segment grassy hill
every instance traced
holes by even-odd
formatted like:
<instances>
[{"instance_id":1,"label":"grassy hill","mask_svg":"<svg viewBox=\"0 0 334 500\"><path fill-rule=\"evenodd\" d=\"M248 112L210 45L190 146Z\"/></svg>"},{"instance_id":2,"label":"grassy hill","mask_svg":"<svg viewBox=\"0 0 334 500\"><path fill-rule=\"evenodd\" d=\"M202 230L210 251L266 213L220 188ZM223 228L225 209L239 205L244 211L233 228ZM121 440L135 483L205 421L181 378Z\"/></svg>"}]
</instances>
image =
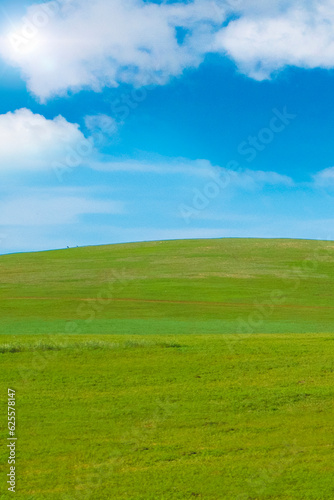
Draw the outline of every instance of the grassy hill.
<instances>
[{"instance_id":1,"label":"grassy hill","mask_svg":"<svg viewBox=\"0 0 334 500\"><path fill-rule=\"evenodd\" d=\"M26 333L82 333L91 334L124 333L231 333L332 332L334 328L334 242L291 240L219 239L154 242L68 249L37 253L0 256L0 299L1 309L0 332L5 334Z\"/></svg>"},{"instance_id":2,"label":"grassy hill","mask_svg":"<svg viewBox=\"0 0 334 500\"><path fill-rule=\"evenodd\" d=\"M70 249L60 251L0 256L1 296L0 343L1 417L0 446L0 500L12 498L13 493L6 491L8 469L7 388L16 390L17 486L15 495L18 500L314 500L333 500L334 494L333 435L334 401L334 323L333 318L334 242L223 239L158 242Z\"/></svg>"}]
</instances>

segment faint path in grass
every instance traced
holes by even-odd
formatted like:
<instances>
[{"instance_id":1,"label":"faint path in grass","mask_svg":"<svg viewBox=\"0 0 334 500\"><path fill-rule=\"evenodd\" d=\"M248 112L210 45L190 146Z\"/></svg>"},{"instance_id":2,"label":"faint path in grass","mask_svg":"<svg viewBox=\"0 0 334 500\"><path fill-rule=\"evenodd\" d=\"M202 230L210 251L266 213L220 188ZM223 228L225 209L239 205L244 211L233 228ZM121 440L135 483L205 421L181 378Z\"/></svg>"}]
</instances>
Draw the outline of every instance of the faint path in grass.
<instances>
[{"instance_id":1,"label":"faint path in grass","mask_svg":"<svg viewBox=\"0 0 334 500\"><path fill-rule=\"evenodd\" d=\"M235 307L243 306L250 307L254 306L254 302L223 302L201 301L188 301L174 300L152 299L124 298L103 298L103 302L130 302L153 303L180 304L209 305ZM39 300L62 301L96 301L96 298L86 297L21 297L2 297L0 301L5 300ZM313 309L334 309L334 306L303 305L293 304L278 304L274 307L281 308Z\"/></svg>"}]
</instances>

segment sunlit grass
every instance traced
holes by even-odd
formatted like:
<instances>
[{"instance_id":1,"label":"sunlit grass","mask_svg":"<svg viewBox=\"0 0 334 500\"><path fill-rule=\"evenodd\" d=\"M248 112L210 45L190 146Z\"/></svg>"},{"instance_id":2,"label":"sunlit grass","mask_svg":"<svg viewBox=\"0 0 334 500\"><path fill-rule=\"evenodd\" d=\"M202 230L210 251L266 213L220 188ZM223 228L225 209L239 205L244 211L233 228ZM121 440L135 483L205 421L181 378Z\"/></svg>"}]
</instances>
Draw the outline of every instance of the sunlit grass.
<instances>
[{"instance_id":1,"label":"sunlit grass","mask_svg":"<svg viewBox=\"0 0 334 500\"><path fill-rule=\"evenodd\" d=\"M75 498L148 500L201 498L206 499L333 499L332 431L334 387L334 338L332 334L282 335L254 335L236 339L233 335L172 336L154 335L133 336L59 337L52 344L47 336L34 343L29 335L12 344L8 336L2 338L3 345L19 345L20 351L5 350L0 356L4 404L7 386L17 390L18 478L17 498L30 500ZM1 462L6 463L6 449L1 449ZM7 467L2 465L2 485Z\"/></svg>"}]
</instances>

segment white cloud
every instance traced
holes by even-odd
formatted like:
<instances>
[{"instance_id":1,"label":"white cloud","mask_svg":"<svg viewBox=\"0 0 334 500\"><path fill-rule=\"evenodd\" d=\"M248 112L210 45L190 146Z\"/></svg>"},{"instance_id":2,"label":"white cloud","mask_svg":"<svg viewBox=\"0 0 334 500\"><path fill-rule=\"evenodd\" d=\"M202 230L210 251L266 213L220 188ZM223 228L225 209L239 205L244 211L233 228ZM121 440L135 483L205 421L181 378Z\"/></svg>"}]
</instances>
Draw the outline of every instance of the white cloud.
<instances>
[{"instance_id":1,"label":"white cloud","mask_svg":"<svg viewBox=\"0 0 334 500\"><path fill-rule=\"evenodd\" d=\"M86 148L87 152L92 151L92 146L80 131L78 125L68 122L61 115L51 120L47 119L41 115L32 113L30 110L24 108L6 114L0 115L0 171L38 171L47 169L52 167L55 161L64 161L64 158L74 149L80 148L80 152Z\"/></svg>"},{"instance_id":2,"label":"white cloud","mask_svg":"<svg viewBox=\"0 0 334 500\"><path fill-rule=\"evenodd\" d=\"M258 185L271 184L291 185L292 179L273 172L265 172L248 170L235 172L226 168L215 167L206 159L191 160L186 158L168 158L156 155L144 160L128 159L116 159L109 155L100 155L93 145L93 141L85 137L79 129L79 125L68 122L61 115L50 121L41 115L32 113L29 109L24 108L0 116L0 172L28 172L52 170L61 182L64 176L72 172L74 167L82 165L98 171L109 172L150 173L162 175L184 175L205 178L209 179L218 172L220 176L227 178L231 184L252 189ZM107 133L113 134L116 125L113 120L104 115L86 116L86 127L95 135L100 129L102 138Z\"/></svg>"},{"instance_id":3,"label":"white cloud","mask_svg":"<svg viewBox=\"0 0 334 500\"><path fill-rule=\"evenodd\" d=\"M294 181L289 176L283 175L275 172L269 171L264 171L248 170L248 169L239 173L235 181L236 185L250 189L261 187L265 185L273 186L278 185L289 187L294 186Z\"/></svg>"},{"instance_id":4,"label":"white cloud","mask_svg":"<svg viewBox=\"0 0 334 500\"><path fill-rule=\"evenodd\" d=\"M110 172L147 173L162 175L186 175L194 177L202 177L208 182L220 178L223 183L239 188L254 189L268 185L273 185L292 186L294 183L290 177L274 172L268 171L260 171L245 169L232 170L224 167L214 166L208 160L202 159L192 160L184 158L168 158L160 157L156 160L126 160L109 159L106 155L103 161L93 161L89 164L91 168L101 171Z\"/></svg>"},{"instance_id":5,"label":"white cloud","mask_svg":"<svg viewBox=\"0 0 334 500\"><path fill-rule=\"evenodd\" d=\"M161 175L175 175L177 174L204 177L208 176L213 167L208 160L191 160L184 158L167 158L156 155L158 159L150 160L136 160L128 159L120 160L107 156L105 156L99 160L90 162L90 167L96 170L107 172L118 172L141 173L149 173Z\"/></svg>"},{"instance_id":6,"label":"white cloud","mask_svg":"<svg viewBox=\"0 0 334 500\"><path fill-rule=\"evenodd\" d=\"M330 0L310 1L300 1L293 2L278 2L270 7L267 11L253 5L242 13L238 19L231 22L216 34L213 50L227 54L235 60L240 70L254 79L261 80L269 78L276 71L290 65L305 68L334 68L334 5Z\"/></svg>"},{"instance_id":7,"label":"white cloud","mask_svg":"<svg viewBox=\"0 0 334 500\"><path fill-rule=\"evenodd\" d=\"M331 0L274 0L268 3L261 0L196 0L187 3L159 4L136 0L55 0L47 3L37 4L30 7L25 18L19 21L14 30L0 39L0 54L9 64L19 68L31 91L43 101L54 96L85 88L99 91L105 87L115 87L124 82L140 87L149 84L165 84L171 77L181 75L184 69L198 66L208 52L217 52L232 58L242 72L258 80L269 78L273 73L289 65L307 68L334 68L334 6ZM177 28L183 28L185 36L182 42L177 37ZM228 15L233 15L227 26L222 24Z\"/></svg>"},{"instance_id":8,"label":"white cloud","mask_svg":"<svg viewBox=\"0 0 334 500\"><path fill-rule=\"evenodd\" d=\"M245 16L262 15L269 15L273 16L286 11L290 8L292 4L291 0L272 0L268 1L260 0L216 0L219 4L227 7L230 12ZM310 0L294 0L293 2L294 6L299 5L310 6Z\"/></svg>"},{"instance_id":9,"label":"white cloud","mask_svg":"<svg viewBox=\"0 0 334 500\"><path fill-rule=\"evenodd\" d=\"M107 137L111 136L116 133L118 129L118 125L115 119L107 115L103 114L98 114L96 115L87 115L85 118L85 126L91 133L96 134L102 134Z\"/></svg>"},{"instance_id":10,"label":"white cloud","mask_svg":"<svg viewBox=\"0 0 334 500\"><path fill-rule=\"evenodd\" d=\"M57 94L63 94L70 90L76 91L86 87L98 91L105 86L117 86L121 81L140 86L148 84L165 83L171 76L180 75L185 68L199 65L211 42L212 25L223 20L222 10L210 0L196 0L192 3L182 4L157 4L136 0L79 0L59 0L54 3L58 8L50 10L47 4L36 4L28 9L27 16L17 26L15 30L2 40L0 52L5 60L15 66L20 68L30 90L42 100ZM182 44L177 43L176 27L191 29Z\"/></svg>"}]
</instances>

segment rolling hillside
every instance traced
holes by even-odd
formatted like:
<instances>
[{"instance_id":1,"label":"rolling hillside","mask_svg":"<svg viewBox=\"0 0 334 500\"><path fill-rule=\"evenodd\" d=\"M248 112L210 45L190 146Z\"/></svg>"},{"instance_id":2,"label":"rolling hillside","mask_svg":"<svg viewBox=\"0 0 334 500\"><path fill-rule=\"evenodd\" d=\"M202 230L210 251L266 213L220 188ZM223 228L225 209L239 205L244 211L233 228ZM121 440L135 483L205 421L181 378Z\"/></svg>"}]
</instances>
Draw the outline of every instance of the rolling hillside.
<instances>
[{"instance_id":1,"label":"rolling hillside","mask_svg":"<svg viewBox=\"0 0 334 500\"><path fill-rule=\"evenodd\" d=\"M220 239L216 240L193 240L154 242L78 248L35 253L0 256L0 291L1 311L0 330L2 334L33 333L85 334L126 333L134 334L149 333L267 333L334 332L334 242L326 242L295 240Z\"/></svg>"},{"instance_id":2,"label":"rolling hillside","mask_svg":"<svg viewBox=\"0 0 334 500\"><path fill-rule=\"evenodd\" d=\"M61 500L70 499L111 500L232 500L331 500L334 496L333 438L334 336L333 285L334 275L333 242L223 239L175 241L79 248L50 252L1 256L1 271L0 372L3 388L0 400L5 408L8 387L17 392L18 477L17 498L21 500ZM0 480L6 485L8 452L4 445L0 451ZM7 444L8 432L4 426L0 436ZM7 493L0 491L0 500L10 498Z\"/></svg>"}]
</instances>

